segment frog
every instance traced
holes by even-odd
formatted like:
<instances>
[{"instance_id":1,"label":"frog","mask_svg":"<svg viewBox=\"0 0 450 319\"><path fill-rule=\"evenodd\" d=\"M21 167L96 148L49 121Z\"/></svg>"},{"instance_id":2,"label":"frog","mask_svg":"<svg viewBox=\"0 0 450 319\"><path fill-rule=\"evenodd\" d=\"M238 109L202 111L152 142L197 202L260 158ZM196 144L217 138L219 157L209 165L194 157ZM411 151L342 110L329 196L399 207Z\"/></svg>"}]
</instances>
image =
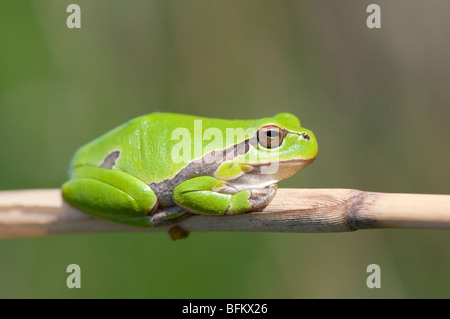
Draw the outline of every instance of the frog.
<instances>
[{"instance_id":1,"label":"frog","mask_svg":"<svg viewBox=\"0 0 450 319\"><path fill-rule=\"evenodd\" d=\"M301 126L299 118L290 113L280 113L272 117L266 117L254 120L235 120L219 119L174 113L156 112L134 118L80 147L71 159L69 170L69 179L62 186L62 196L65 202L76 209L93 217L136 227L153 227L176 223L187 216L198 215L226 216L263 210L275 196L279 182L290 177L314 161L318 152L318 144L313 132Z\"/></svg>"}]
</instances>

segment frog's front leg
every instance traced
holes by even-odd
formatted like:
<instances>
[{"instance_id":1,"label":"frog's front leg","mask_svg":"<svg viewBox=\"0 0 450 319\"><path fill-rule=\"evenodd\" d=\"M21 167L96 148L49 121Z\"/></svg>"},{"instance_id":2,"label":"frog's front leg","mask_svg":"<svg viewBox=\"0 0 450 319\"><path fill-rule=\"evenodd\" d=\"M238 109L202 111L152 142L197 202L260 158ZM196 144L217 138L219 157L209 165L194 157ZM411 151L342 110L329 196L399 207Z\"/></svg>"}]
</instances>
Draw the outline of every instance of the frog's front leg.
<instances>
[{"instance_id":1,"label":"frog's front leg","mask_svg":"<svg viewBox=\"0 0 450 319\"><path fill-rule=\"evenodd\" d=\"M65 183L62 188L62 193L64 200L72 206L92 216L126 224L136 226L150 227L152 226L150 213L157 208L157 200L156 196L152 190L146 183L139 179L120 170L115 170L92 166L82 166L74 169L71 180Z\"/></svg>"},{"instance_id":2,"label":"frog's front leg","mask_svg":"<svg viewBox=\"0 0 450 319\"><path fill-rule=\"evenodd\" d=\"M277 185L275 184L265 188L256 188L238 191L231 186L226 182L209 176L202 176L187 180L174 188L173 194L173 198L176 204L192 212L200 214L218 215L229 214L235 214L263 209L272 199L275 196Z\"/></svg>"}]
</instances>

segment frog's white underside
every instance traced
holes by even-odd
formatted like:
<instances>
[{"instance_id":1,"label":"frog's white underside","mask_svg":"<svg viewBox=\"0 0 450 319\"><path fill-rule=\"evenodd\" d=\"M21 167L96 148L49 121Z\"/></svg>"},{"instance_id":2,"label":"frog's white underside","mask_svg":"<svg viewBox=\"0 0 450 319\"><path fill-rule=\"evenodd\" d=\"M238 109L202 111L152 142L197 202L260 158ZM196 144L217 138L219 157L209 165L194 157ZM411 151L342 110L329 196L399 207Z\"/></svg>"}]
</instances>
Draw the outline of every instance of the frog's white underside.
<instances>
[{"instance_id":1,"label":"frog's white underside","mask_svg":"<svg viewBox=\"0 0 450 319\"><path fill-rule=\"evenodd\" d=\"M313 162L314 159L308 159L306 160L293 160L283 161L273 164L262 164L250 165L254 167L250 172L246 172L241 176L228 182L234 186L238 191L253 188L264 188L279 182L279 181L290 177L303 168Z\"/></svg>"}]
</instances>

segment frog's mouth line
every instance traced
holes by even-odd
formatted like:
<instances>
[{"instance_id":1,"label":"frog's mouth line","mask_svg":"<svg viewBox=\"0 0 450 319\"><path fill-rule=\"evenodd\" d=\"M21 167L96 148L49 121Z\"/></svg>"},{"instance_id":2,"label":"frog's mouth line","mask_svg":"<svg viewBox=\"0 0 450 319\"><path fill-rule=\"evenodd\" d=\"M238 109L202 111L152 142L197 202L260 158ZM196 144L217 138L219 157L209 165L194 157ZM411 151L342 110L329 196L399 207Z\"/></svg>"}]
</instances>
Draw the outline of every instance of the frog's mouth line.
<instances>
[{"instance_id":1,"label":"frog's mouth line","mask_svg":"<svg viewBox=\"0 0 450 319\"><path fill-rule=\"evenodd\" d=\"M315 159L315 156L314 158L306 159L299 159L282 161L276 162L278 165L283 166L301 166L302 168L307 166L312 163ZM247 164L254 167L259 167L263 166L274 165L274 163L257 163L253 164Z\"/></svg>"}]
</instances>

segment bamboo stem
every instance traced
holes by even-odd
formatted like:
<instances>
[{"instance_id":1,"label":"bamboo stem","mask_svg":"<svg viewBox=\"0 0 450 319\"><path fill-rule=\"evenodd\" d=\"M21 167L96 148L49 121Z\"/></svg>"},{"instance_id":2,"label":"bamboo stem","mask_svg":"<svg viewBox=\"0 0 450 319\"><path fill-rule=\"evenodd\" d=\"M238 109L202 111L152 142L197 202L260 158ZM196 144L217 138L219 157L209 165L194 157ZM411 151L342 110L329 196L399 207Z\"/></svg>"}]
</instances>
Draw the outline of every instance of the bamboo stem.
<instances>
[{"instance_id":1,"label":"bamboo stem","mask_svg":"<svg viewBox=\"0 0 450 319\"><path fill-rule=\"evenodd\" d=\"M367 192L349 189L279 189L277 195L266 209L260 212L226 216L210 216L196 215L180 221L178 225L188 231L245 231L268 232L336 232L351 231L359 229L398 228L450 229L450 195L398 194ZM155 228L136 228L92 218L75 210L64 203L59 189L49 189L45 190L0 191L0 238L43 236L55 234L145 231L167 231L171 226L163 226Z\"/></svg>"}]
</instances>

